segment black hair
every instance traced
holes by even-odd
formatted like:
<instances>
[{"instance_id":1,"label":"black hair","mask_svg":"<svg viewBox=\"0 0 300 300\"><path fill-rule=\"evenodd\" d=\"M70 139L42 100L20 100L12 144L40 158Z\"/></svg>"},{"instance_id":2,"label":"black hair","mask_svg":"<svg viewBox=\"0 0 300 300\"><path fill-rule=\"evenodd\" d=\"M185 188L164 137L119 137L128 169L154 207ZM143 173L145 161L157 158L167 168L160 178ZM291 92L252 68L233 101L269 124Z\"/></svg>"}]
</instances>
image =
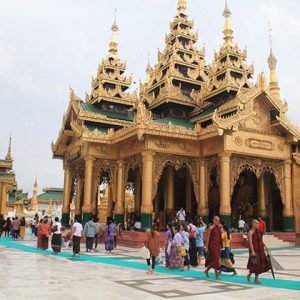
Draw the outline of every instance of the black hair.
<instances>
[{"instance_id":1,"label":"black hair","mask_svg":"<svg viewBox=\"0 0 300 300\"><path fill-rule=\"evenodd\" d=\"M59 220L59 218L57 217L55 217L55 221L58 222Z\"/></svg>"}]
</instances>

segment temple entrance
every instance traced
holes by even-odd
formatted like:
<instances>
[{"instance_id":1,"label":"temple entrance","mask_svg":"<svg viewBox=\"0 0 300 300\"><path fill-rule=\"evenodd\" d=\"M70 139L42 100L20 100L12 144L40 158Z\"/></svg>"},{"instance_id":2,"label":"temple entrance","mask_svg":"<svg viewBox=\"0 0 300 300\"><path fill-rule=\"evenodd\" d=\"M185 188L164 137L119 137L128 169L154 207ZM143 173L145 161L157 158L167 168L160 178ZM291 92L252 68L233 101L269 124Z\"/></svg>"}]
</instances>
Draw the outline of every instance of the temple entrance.
<instances>
[{"instance_id":1,"label":"temple entrance","mask_svg":"<svg viewBox=\"0 0 300 300\"><path fill-rule=\"evenodd\" d=\"M113 206L111 194L112 193L110 183L110 175L108 171L102 171L99 176L99 180L97 183L97 187L95 188L96 194L93 196L96 197L94 212L94 216L99 218L99 222L102 223L106 223L107 219L107 217L110 217Z\"/></svg>"},{"instance_id":2,"label":"temple entrance","mask_svg":"<svg viewBox=\"0 0 300 300\"><path fill-rule=\"evenodd\" d=\"M208 200L209 218L209 222L212 222L213 217L217 215L221 215L219 213L220 201L220 197L219 188L217 180L218 176L217 171L217 167L215 167L211 170L210 177L210 181L208 195Z\"/></svg>"},{"instance_id":3,"label":"temple entrance","mask_svg":"<svg viewBox=\"0 0 300 300\"><path fill-rule=\"evenodd\" d=\"M283 229L283 206L282 199L279 187L278 187L275 176L273 174L267 173L265 177L267 189L267 211L268 217L267 219L269 223L269 230L272 231L282 231Z\"/></svg>"},{"instance_id":4,"label":"temple entrance","mask_svg":"<svg viewBox=\"0 0 300 300\"><path fill-rule=\"evenodd\" d=\"M164 230L166 223L176 218L176 213L182 206L186 212L187 218L191 217L195 217L197 213L197 203L194 191L192 179L189 171L187 166L184 163L177 171L172 164L168 164L164 169L158 184L158 190L156 195L154 199L154 205L155 217L159 222L161 230Z\"/></svg>"},{"instance_id":5,"label":"temple entrance","mask_svg":"<svg viewBox=\"0 0 300 300\"><path fill-rule=\"evenodd\" d=\"M232 226L237 228L237 220L242 219L248 221L257 216L258 195L258 191L257 180L256 175L252 171L246 170L240 174L239 178L235 186L233 191L231 203L232 219Z\"/></svg>"}]
</instances>

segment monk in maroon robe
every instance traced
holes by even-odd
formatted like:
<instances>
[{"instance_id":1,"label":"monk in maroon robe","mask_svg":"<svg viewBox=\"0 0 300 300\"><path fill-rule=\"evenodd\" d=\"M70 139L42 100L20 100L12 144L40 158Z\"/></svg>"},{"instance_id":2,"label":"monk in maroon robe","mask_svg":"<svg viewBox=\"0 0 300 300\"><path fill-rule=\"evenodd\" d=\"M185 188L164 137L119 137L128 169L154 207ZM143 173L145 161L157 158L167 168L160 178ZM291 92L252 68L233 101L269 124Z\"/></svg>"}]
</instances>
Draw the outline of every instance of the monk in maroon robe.
<instances>
[{"instance_id":1,"label":"monk in maroon robe","mask_svg":"<svg viewBox=\"0 0 300 300\"><path fill-rule=\"evenodd\" d=\"M259 231L259 220L252 220L252 229L248 232L249 252L249 258L247 266L247 269L249 269L249 274L247 275L247 279L250 283L251 276L254 272L255 276L255 284L261 284L258 278L260 274L269 271L271 268L271 263L267 257L265 253L265 246L263 242L261 233Z\"/></svg>"},{"instance_id":2,"label":"monk in maroon robe","mask_svg":"<svg viewBox=\"0 0 300 300\"><path fill-rule=\"evenodd\" d=\"M220 257L222 245L222 238L220 226L220 219L217 215L213 219L213 225L209 227L206 241L205 246L206 258L205 265L206 269L204 272L208 278L209 276L208 272L212 267L215 271L215 275L217 280L221 280L220 275L219 277L220 261Z\"/></svg>"}]
</instances>

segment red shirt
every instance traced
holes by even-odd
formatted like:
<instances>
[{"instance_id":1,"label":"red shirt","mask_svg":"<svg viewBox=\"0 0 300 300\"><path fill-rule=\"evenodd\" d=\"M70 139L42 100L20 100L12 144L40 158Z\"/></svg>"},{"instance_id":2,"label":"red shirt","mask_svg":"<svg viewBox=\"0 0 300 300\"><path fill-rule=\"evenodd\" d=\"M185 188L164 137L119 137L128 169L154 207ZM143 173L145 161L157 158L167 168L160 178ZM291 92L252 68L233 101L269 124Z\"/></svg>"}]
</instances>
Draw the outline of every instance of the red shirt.
<instances>
[{"instance_id":1,"label":"red shirt","mask_svg":"<svg viewBox=\"0 0 300 300\"><path fill-rule=\"evenodd\" d=\"M266 225L265 221L261 220L259 222L259 232L264 233L266 232Z\"/></svg>"}]
</instances>

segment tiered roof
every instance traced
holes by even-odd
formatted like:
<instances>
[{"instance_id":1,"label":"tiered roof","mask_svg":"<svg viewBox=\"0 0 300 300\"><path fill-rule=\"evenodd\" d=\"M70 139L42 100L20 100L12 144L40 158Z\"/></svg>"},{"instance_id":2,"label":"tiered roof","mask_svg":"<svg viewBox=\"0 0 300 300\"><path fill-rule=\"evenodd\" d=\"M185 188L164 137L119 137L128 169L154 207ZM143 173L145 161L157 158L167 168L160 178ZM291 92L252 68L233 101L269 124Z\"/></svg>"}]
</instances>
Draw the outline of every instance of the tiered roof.
<instances>
[{"instance_id":1,"label":"tiered roof","mask_svg":"<svg viewBox=\"0 0 300 300\"><path fill-rule=\"evenodd\" d=\"M189 112L197 106L202 106L199 96L199 92L203 83L208 79L205 70L205 49L197 50L196 44L198 40L198 32L193 32L194 22L190 20L187 14L187 5L186 0L178 0L177 13L170 25L170 32L165 38L165 48L162 52L158 51L158 62L153 69L148 64L147 71L147 76L145 84L140 87L141 97L153 112L161 112L167 106L171 104L186 108Z\"/></svg>"},{"instance_id":2,"label":"tiered roof","mask_svg":"<svg viewBox=\"0 0 300 300\"><path fill-rule=\"evenodd\" d=\"M225 8L223 14L225 18L224 31L223 29L224 38L223 36L224 41L218 53L215 53L213 62L208 66L208 75L209 79L205 84L199 96L205 101L209 101L214 104L223 103L233 98L240 89L249 89L252 85L250 81L254 72L254 68L253 65L247 66L246 62L247 54L247 49L241 50L234 40L233 30L230 19L231 13L226 1Z\"/></svg>"}]
</instances>

